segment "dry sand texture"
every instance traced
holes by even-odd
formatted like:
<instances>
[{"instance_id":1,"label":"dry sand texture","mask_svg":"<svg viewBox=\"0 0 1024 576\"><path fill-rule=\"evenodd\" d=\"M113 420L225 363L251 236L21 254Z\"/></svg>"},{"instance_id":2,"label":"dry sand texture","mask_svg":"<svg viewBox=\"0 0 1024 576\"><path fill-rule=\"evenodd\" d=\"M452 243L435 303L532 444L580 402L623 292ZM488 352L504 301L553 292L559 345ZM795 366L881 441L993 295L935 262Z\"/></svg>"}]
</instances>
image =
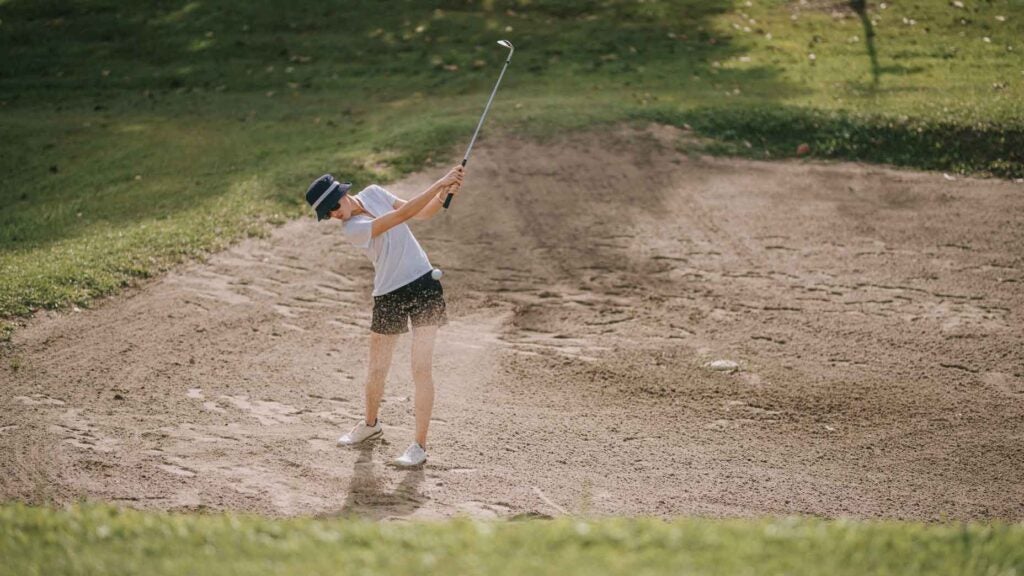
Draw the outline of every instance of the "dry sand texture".
<instances>
[{"instance_id":1,"label":"dry sand texture","mask_svg":"<svg viewBox=\"0 0 1024 576\"><path fill-rule=\"evenodd\" d=\"M1024 518L1024 185L850 164L774 163L695 157L674 151L675 131L654 127L567 137L543 144L507 139L480 143L462 194L448 215L414 228L435 263L444 268L452 321L442 332L436 362L438 393L427 468L407 473L384 465L405 447L413 433L408 338L400 346L382 407L387 440L363 451L340 449L333 441L361 416L371 265L341 239L337 223L319 225L307 218L280 227L267 239L254 239L82 312L41 314L16 333L0 367L0 496L34 501L88 498L162 510L236 510L278 515L356 514L372 518L589 514L725 515L802 514L910 518ZM442 172L439 167L390 187L408 197ZM712 371L713 360L735 361L736 371Z\"/></svg>"}]
</instances>

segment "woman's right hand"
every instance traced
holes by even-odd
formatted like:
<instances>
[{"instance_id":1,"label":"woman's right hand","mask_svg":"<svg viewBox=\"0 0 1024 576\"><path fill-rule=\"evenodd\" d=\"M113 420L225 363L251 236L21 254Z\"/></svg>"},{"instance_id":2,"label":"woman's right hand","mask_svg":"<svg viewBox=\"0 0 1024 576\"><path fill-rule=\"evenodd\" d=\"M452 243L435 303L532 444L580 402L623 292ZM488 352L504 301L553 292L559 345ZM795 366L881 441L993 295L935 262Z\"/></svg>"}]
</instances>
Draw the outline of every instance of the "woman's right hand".
<instances>
[{"instance_id":1,"label":"woman's right hand","mask_svg":"<svg viewBox=\"0 0 1024 576\"><path fill-rule=\"evenodd\" d=\"M443 187L461 186L463 180L465 168L461 165L457 165L450 170L445 176L440 179L438 183Z\"/></svg>"}]
</instances>

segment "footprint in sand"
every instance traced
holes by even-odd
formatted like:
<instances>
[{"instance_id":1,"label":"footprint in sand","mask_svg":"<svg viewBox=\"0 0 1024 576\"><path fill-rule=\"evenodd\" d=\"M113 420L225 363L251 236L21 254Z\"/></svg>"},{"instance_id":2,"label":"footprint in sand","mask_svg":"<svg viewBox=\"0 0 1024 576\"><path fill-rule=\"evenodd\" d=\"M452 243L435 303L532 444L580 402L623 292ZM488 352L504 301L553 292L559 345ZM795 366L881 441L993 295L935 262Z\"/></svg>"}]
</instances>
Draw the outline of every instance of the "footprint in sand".
<instances>
[{"instance_id":1,"label":"footprint in sand","mask_svg":"<svg viewBox=\"0 0 1024 576\"><path fill-rule=\"evenodd\" d=\"M513 510L510 506L499 503L489 503L472 500L458 503L455 506L458 511L476 519L500 519L512 516Z\"/></svg>"},{"instance_id":2,"label":"footprint in sand","mask_svg":"<svg viewBox=\"0 0 1024 576\"><path fill-rule=\"evenodd\" d=\"M1024 379L1019 378L1012 375L1000 372L987 372L981 378L983 383L1007 395L1017 397L1024 396Z\"/></svg>"},{"instance_id":3,"label":"footprint in sand","mask_svg":"<svg viewBox=\"0 0 1024 576\"><path fill-rule=\"evenodd\" d=\"M232 277L207 270L203 270L190 277L171 278L169 282L175 282L196 296L230 305L244 305L252 302L250 298L237 291L235 286L231 285Z\"/></svg>"},{"instance_id":4,"label":"footprint in sand","mask_svg":"<svg viewBox=\"0 0 1024 576\"><path fill-rule=\"evenodd\" d=\"M43 394L34 394L30 396L17 396L13 397L13 400L27 406L61 406L65 405L65 402L61 400L53 398Z\"/></svg>"},{"instance_id":5,"label":"footprint in sand","mask_svg":"<svg viewBox=\"0 0 1024 576\"><path fill-rule=\"evenodd\" d=\"M203 408L208 411L218 413L225 413L226 411L215 401L206 401L202 403ZM203 400L205 397L201 388L189 388L186 393L186 398L197 400Z\"/></svg>"},{"instance_id":6,"label":"footprint in sand","mask_svg":"<svg viewBox=\"0 0 1024 576\"><path fill-rule=\"evenodd\" d=\"M726 401L726 410L731 413L746 417L746 419L765 421L769 421L778 420L781 415L781 411L767 409L750 405L747 402L738 400Z\"/></svg>"},{"instance_id":7,"label":"footprint in sand","mask_svg":"<svg viewBox=\"0 0 1024 576\"><path fill-rule=\"evenodd\" d=\"M274 310L280 315L287 318L296 318L301 315L297 312L296 313L295 307L285 303L278 303L273 305Z\"/></svg>"},{"instance_id":8,"label":"footprint in sand","mask_svg":"<svg viewBox=\"0 0 1024 576\"><path fill-rule=\"evenodd\" d=\"M95 452L106 453L113 452L118 445L118 441L104 435L97 430L83 413L82 409L75 408L66 410L60 417L61 424L54 424L49 427L50 431L61 435L64 442L81 449Z\"/></svg>"},{"instance_id":9,"label":"footprint in sand","mask_svg":"<svg viewBox=\"0 0 1024 576\"><path fill-rule=\"evenodd\" d=\"M203 403L203 408L211 412L220 413L226 413L226 410L221 407L214 401L207 401Z\"/></svg>"},{"instance_id":10,"label":"footprint in sand","mask_svg":"<svg viewBox=\"0 0 1024 576\"><path fill-rule=\"evenodd\" d=\"M173 475L183 477L192 477L196 476L196 472L193 470L173 464L164 462L166 463L159 464L157 467Z\"/></svg>"},{"instance_id":11,"label":"footprint in sand","mask_svg":"<svg viewBox=\"0 0 1024 576\"><path fill-rule=\"evenodd\" d=\"M724 431L734 427L735 423L731 420L725 419L717 419L705 425L706 429L714 431Z\"/></svg>"},{"instance_id":12,"label":"footprint in sand","mask_svg":"<svg viewBox=\"0 0 1024 576\"><path fill-rule=\"evenodd\" d=\"M316 452L327 452L336 453L337 447L336 441L322 438L308 438L307 442L312 450Z\"/></svg>"},{"instance_id":13,"label":"footprint in sand","mask_svg":"<svg viewBox=\"0 0 1024 576\"><path fill-rule=\"evenodd\" d=\"M247 396L232 396L222 395L221 399L226 401L238 409L247 412L262 424L267 426L279 424L291 423L295 421L294 417L300 411L291 406L272 401L250 401Z\"/></svg>"}]
</instances>

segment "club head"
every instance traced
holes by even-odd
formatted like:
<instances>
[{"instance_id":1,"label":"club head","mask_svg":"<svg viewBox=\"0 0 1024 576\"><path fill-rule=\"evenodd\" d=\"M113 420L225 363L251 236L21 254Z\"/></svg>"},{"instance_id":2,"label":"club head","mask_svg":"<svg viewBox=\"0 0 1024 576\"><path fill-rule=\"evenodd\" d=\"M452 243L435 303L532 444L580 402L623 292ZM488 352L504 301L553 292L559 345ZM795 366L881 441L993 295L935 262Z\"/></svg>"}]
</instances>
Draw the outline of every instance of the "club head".
<instances>
[{"instance_id":1,"label":"club head","mask_svg":"<svg viewBox=\"0 0 1024 576\"><path fill-rule=\"evenodd\" d=\"M512 43L507 40L498 40L497 44L506 48L510 50L514 50L514 45L513 47Z\"/></svg>"}]
</instances>

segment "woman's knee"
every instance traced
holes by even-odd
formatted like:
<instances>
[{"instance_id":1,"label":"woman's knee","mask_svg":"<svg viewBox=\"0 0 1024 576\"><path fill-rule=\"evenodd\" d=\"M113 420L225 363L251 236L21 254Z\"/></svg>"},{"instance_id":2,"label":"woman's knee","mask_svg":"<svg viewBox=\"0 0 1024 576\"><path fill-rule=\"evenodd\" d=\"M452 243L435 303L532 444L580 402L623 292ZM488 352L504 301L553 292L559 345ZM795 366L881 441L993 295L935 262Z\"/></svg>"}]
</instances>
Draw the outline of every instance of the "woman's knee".
<instances>
[{"instance_id":1,"label":"woman's knee","mask_svg":"<svg viewBox=\"0 0 1024 576\"><path fill-rule=\"evenodd\" d=\"M412 372L414 382L418 385L422 383L432 383L432 369L429 364L418 366L414 364Z\"/></svg>"},{"instance_id":2,"label":"woman's knee","mask_svg":"<svg viewBox=\"0 0 1024 576\"><path fill-rule=\"evenodd\" d=\"M388 373L387 367L384 368L370 369L367 374L367 381L366 379L367 386L380 386L384 384Z\"/></svg>"}]
</instances>

